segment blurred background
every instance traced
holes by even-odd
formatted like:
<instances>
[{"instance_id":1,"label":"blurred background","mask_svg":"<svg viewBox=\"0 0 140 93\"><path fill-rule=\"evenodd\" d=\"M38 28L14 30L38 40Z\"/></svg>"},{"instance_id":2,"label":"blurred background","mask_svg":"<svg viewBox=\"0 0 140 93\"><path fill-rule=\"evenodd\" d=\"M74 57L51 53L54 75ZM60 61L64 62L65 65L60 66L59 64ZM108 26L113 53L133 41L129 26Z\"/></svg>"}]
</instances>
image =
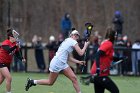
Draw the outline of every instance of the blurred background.
<instances>
[{"instance_id":1,"label":"blurred background","mask_svg":"<svg viewBox=\"0 0 140 93\"><path fill-rule=\"evenodd\" d=\"M139 38L140 33L139 28L140 30L140 23L139 25L140 17L140 11L139 13L140 5L139 0L0 0L0 41L4 39L3 37L6 36L5 33L5 29L9 26L10 26L17 30L21 35L22 39L27 42L31 42L31 40L34 34L37 34L43 37L43 41L48 41L48 36L52 35L56 36L61 32L60 23L62 17L65 13L69 13L71 18L72 24L72 26L82 33L84 29L84 25L86 22L90 22L94 23L95 29L95 30L99 31L101 35L104 35L105 29L109 24L112 24L112 19L116 10L119 10L123 16L124 20L123 29L123 33L128 35L128 37L130 37L133 42L138 38Z\"/></svg>"}]
</instances>

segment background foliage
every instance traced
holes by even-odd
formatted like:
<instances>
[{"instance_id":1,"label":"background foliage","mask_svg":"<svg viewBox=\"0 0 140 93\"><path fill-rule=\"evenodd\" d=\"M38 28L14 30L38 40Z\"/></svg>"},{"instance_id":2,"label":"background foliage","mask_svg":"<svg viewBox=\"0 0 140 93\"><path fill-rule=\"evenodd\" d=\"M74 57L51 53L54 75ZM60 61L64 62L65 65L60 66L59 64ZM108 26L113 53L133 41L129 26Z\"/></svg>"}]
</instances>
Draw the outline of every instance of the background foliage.
<instances>
[{"instance_id":1,"label":"background foliage","mask_svg":"<svg viewBox=\"0 0 140 93\"><path fill-rule=\"evenodd\" d=\"M138 38L139 38L140 30L139 32L140 26L139 22L140 20L140 14L139 9L140 11L140 5L139 0L0 0L0 40L3 40L5 35L5 29L7 28L8 20L8 1L10 1L10 18L11 26L17 30L21 35L24 40L29 42L35 33L41 36L42 36L44 41L47 41L50 35L54 35L57 36L60 31L60 21L62 17L66 12L70 13L72 22L74 27L80 31L80 33L82 33L84 29L84 25L86 22L90 22L94 23L95 27L96 28L94 29L99 31L101 35L103 35L106 27L110 24L112 23L112 19L116 10L120 10L122 14L124 17L124 28L123 33L128 35L131 40L133 41Z\"/></svg>"}]
</instances>

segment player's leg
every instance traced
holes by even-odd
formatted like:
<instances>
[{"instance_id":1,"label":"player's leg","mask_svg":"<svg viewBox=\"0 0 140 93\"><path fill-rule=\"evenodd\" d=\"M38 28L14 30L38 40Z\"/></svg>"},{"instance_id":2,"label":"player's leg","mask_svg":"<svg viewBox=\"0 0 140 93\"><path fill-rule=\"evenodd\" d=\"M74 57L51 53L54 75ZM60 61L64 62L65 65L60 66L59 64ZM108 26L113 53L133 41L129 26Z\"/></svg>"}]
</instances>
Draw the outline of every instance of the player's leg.
<instances>
[{"instance_id":1,"label":"player's leg","mask_svg":"<svg viewBox=\"0 0 140 93\"><path fill-rule=\"evenodd\" d=\"M94 87L95 93L104 93L105 89L105 88L106 87L102 86L102 78L98 77L94 77Z\"/></svg>"},{"instance_id":2,"label":"player's leg","mask_svg":"<svg viewBox=\"0 0 140 93\"><path fill-rule=\"evenodd\" d=\"M103 78L103 82L104 82L103 86L112 93L119 93L119 90L115 83L108 77L104 77L106 78Z\"/></svg>"},{"instance_id":3,"label":"player's leg","mask_svg":"<svg viewBox=\"0 0 140 93\"><path fill-rule=\"evenodd\" d=\"M11 93L9 92L11 92L11 86L12 78L10 73L7 67L2 67L4 68L0 68L1 73L5 79L6 81L6 88L7 92Z\"/></svg>"},{"instance_id":4,"label":"player's leg","mask_svg":"<svg viewBox=\"0 0 140 93\"><path fill-rule=\"evenodd\" d=\"M48 79L35 80L34 81L35 84L42 85L53 85L57 78L59 73L51 72L50 73Z\"/></svg>"},{"instance_id":5,"label":"player's leg","mask_svg":"<svg viewBox=\"0 0 140 93\"><path fill-rule=\"evenodd\" d=\"M80 88L78 84L78 81L76 76L70 67L67 67L67 68L63 70L64 75L69 78L72 82L75 89L77 93L81 93Z\"/></svg>"},{"instance_id":6,"label":"player's leg","mask_svg":"<svg viewBox=\"0 0 140 93\"><path fill-rule=\"evenodd\" d=\"M33 80L28 78L27 81L27 83L25 87L25 90L28 91L30 87L37 85L51 85L49 86L53 85L57 78L59 74L59 73L50 72L48 79L47 79Z\"/></svg>"},{"instance_id":7,"label":"player's leg","mask_svg":"<svg viewBox=\"0 0 140 93\"><path fill-rule=\"evenodd\" d=\"M0 85L1 85L5 78L4 77L1 72L1 67L0 70Z\"/></svg>"}]
</instances>

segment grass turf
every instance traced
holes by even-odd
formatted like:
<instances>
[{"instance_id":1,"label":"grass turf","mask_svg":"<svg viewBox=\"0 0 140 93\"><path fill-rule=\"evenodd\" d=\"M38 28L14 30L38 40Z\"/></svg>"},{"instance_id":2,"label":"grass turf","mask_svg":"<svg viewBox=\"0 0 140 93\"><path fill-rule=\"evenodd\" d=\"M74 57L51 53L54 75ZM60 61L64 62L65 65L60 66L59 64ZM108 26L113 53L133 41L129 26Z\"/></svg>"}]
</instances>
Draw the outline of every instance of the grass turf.
<instances>
[{"instance_id":1,"label":"grass turf","mask_svg":"<svg viewBox=\"0 0 140 93\"><path fill-rule=\"evenodd\" d=\"M29 91L25 91L25 87L26 79L29 77L35 79L44 79L48 77L48 74L34 73L12 73L13 80L12 81L12 93L75 93L75 91L71 82L71 81L62 74L60 74L57 80L53 86L34 86L29 89ZM131 77L121 76L123 77L117 76L111 76L112 79L117 85L119 87L120 93L139 93L140 91L140 77ZM88 86L83 85L80 83L79 82L82 92L83 93L94 93L93 83ZM0 93L5 93L5 80L1 86L0 84ZM78 81L81 75L76 75L78 76ZM106 90L105 93L110 93L110 92Z\"/></svg>"}]
</instances>

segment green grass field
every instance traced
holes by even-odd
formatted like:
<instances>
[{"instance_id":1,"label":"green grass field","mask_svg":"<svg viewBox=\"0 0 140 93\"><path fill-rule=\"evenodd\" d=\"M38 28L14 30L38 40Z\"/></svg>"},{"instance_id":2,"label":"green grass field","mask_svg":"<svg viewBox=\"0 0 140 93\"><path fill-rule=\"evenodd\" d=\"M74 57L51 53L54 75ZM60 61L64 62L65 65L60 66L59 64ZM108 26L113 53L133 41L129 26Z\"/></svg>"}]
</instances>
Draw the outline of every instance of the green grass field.
<instances>
[{"instance_id":1,"label":"green grass field","mask_svg":"<svg viewBox=\"0 0 140 93\"><path fill-rule=\"evenodd\" d=\"M25 91L25 85L27 77L29 77L35 79L43 79L48 77L48 74L32 73L12 73L13 80L12 83L12 93L71 93L75 93L75 91L70 80L66 78L63 74L60 74L57 80L53 86L35 86L31 88L30 89L28 92ZM140 93L140 77L128 77L122 76L124 77L116 76L112 76L111 78L113 79L119 88L120 89L120 93ZM80 88L81 86L82 93L94 93L93 83L88 86L82 85L80 82ZM5 93L5 82L3 82L3 83L0 87L0 93ZM80 76L80 75L77 75L79 80ZM107 91L105 91L105 93L110 93Z\"/></svg>"}]
</instances>

